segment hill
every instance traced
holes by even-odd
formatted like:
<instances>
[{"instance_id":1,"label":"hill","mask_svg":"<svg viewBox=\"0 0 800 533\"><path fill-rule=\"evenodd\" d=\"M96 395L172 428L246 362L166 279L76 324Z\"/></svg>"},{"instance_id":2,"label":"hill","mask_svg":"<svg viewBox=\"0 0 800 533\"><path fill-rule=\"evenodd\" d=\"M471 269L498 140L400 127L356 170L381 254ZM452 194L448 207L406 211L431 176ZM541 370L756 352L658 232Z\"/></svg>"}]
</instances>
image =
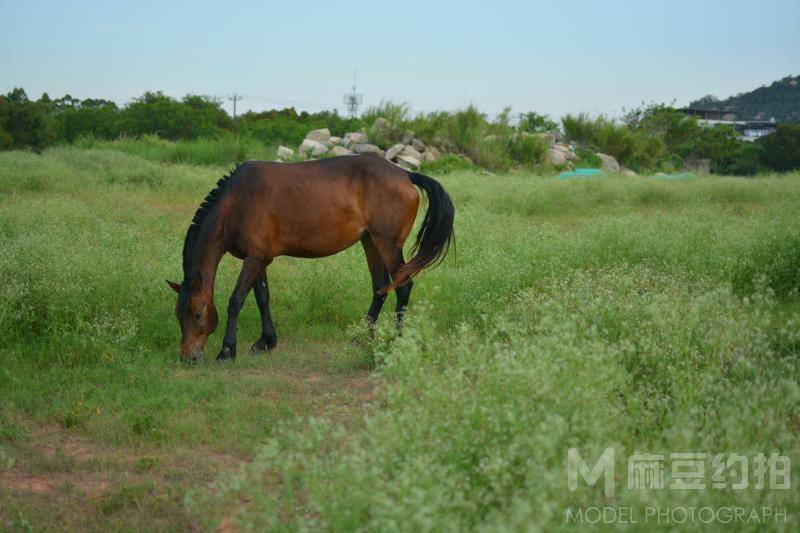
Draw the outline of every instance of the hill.
<instances>
[{"instance_id":1,"label":"hill","mask_svg":"<svg viewBox=\"0 0 800 533\"><path fill-rule=\"evenodd\" d=\"M729 111L734 112L738 120L768 120L773 117L780 122L800 122L800 76L788 76L767 86L763 86L749 92L739 94L722 100L712 95L706 96L690 103L688 107Z\"/></svg>"}]
</instances>

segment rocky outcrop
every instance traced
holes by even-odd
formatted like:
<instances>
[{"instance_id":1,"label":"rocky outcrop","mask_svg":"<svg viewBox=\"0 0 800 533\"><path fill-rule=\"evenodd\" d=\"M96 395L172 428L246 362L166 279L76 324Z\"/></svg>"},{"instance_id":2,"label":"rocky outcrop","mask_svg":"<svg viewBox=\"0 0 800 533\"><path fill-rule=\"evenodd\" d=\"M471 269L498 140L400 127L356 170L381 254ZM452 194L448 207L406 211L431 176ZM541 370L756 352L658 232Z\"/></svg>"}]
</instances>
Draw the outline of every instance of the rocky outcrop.
<instances>
[{"instance_id":1,"label":"rocky outcrop","mask_svg":"<svg viewBox=\"0 0 800 533\"><path fill-rule=\"evenodd\" d=\"M619 173L620 169L620 165L614 157L607 154L602 153L598 152L599 153L594 154L601 159L602 163L602 170L612 173Z\"/></svg>"}]
</instances>

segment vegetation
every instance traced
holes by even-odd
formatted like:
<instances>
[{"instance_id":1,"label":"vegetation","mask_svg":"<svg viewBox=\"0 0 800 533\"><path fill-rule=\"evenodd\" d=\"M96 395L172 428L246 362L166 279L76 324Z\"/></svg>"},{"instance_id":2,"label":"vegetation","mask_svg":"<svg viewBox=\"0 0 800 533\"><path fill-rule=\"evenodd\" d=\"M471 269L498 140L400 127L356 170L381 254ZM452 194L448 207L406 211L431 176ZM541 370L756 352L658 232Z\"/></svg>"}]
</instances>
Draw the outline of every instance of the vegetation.
<instances>
[{"instance_id":1,"label":"vegetation","mask_svg":"<svg viewBox=\"0 0 800 533\"><path fill-rule=\"evenodd\" d=\"M780 122L800 122L800 76L787 76L767 86L763 86L751 91L739 94L722 100L712 95L708 95L690 103L689 107L694 107L704 109L726 111L735 113L737 120L769 120L773 118Z\"/></svg>"},{"instance_id":2,"label":"vegetation","mask_svg":"<svg viewBox=\"0 0 800 533\"><path fill-rule=\"evenodd\" d=\"M566 165L584 167L598 163L595 150L614 156L622 165L640 172L679 172L687 160L709 159L712 173L746 175L800 169L796 146L800 145L800 130L797 125L782 125L780 131L753 145L740 141L731 127L705 128L673 107L662 104L643 105L625 113L621 121L586 114L568 115L561 119L561 128L548 117L534 112L522 113L514 121L509 107L492 119L472 105L460 110L413 114L407 104L385 102L370 108L359 118L343 117L334 112L299 113L292 108L255 113L249 112L232 121L216 100L191 94L177 101L158 92L147 93L122 108L106 100L78 100L68 96L52 101L46 93L37 101L30 100L22 89L16 89L0 98L0 149L30 148L37 151L60 144L119 149L161 161L224 165L245 158L270 158L279 144L296 147L311 129L327 128L336 136L361 129L369 134L370 141L385 149L402 140L409 132L446 152L460 156L469 164L493 171L544 171L548 145L558 134L577 145L580 160Z\"/></svg>"},{"instance_id":3,"label":"vegetation","mask_svg":"<svg viewBox=\"0 0 800 533\"><path fill-rule=\"evenodd\" d=\"M210 361L190 368L179 365L173 294L162 279L180 277L182 238L195 208L228 166L187 165L167 154L180 144L148 137L139 148L131 140L93 141L86 146L0 153L0 446L0 526L4 529L245 529L412 530L561 529L569 506L726 505L786 507L788 525L800 519L794 475L792 490L629 491L621 481L613 498L604 499L601 484L566 490L565 450L574 445L588 461L609 445L617 451L617 472L626 473L625 458L632 452L781 453L800 465L797 417L800 399L800 216L800 175L666 181L616 178L568 180L542 179L528 172L488 177L453 155L443 159L454 171L439 177L457 205L458 252L416 282L404 334L398 337L387 314L382 317L376 339L370 340L359 320L371 300L369 277L360 248L315 261L279 257L269 268L273 313L281 340L278 351L265 356L242 355L235 365L219 366ZM223 307L238 274L238 262L226 257L220 269L215 298ZM259 335L258 312L250 301L239 322L242 343ZM219 331L209 341L208 354L220 347ZM458 120L480 120L471 112Z\"/></svg>"}]
</instances>

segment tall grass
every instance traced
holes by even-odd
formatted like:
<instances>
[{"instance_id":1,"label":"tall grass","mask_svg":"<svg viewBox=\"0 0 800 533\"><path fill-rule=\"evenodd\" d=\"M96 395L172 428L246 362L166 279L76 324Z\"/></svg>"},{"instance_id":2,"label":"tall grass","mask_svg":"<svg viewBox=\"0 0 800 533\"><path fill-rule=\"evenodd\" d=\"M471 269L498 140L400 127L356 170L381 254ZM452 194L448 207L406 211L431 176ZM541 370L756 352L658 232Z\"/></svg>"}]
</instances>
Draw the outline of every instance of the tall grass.
<instances>
[{"instance_id":1,"label":"tall grass","mask_svg":"<svg viewBox=\"0 0 800 533\"><path fill-rule=\"evenodd\" d=\"M402 337L385 314L372 341L359 323L371 299L370 281L361 249L314 261L279 257L269 268L272 310L280 338L293 343L312 341L331 348L330 360L370 364L378 388L370 408L344 428L335 417L300 417L280 426L261 404L242 406L227 400L241 386L251 398L291 398L294 388L263 390L221 366L179 367L176 350L179 332L173 316L174 295L162 281L179 277L182 239L193 212L226 167L159 162L176 148L152 140L147 147L59 148L37 153L0 153L0 423L29 419L111 445L148 442L185 455L206 444L256 453L237 473L222 474L214 487L197 486L186 500L190 513L212 528L225 516L244 528L362 530L560 529L568 506L726 505L787 507L790 521L797 521L796 479L791 491L624 491L605 501L598 487L567 491L564 471L565 449L574 445L591 458L608 445L617 449L619 473L629 452L781 453L800 462L796 420L800 401L800 299L800 216L800 175L754 179L704 178L682 182L618 179L569 181L539 178L526 173L492 176L470 169L438 176L456 204L457 251L439 268L418 277ZM217 276L216 302L222 308L236 280L239 262L226 257ZM259 336L256 306L248 303L240 321L241 346ZM237 364L258 366L261 360L244 354ZM208 354L219 349L220 332L209 339Z\"/></svg>"}]
</instances>

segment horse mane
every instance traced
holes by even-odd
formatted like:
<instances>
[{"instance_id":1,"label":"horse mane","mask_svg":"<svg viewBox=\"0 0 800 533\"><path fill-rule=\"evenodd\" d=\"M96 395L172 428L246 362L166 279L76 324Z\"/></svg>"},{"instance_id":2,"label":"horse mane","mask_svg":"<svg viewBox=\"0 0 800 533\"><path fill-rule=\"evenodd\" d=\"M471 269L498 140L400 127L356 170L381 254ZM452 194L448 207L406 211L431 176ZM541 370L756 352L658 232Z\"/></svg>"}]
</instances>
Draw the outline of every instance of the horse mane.
<instances>
[{"instance_id":1,"label":"horse mane","mask_svg":"<svg viewBox=\"0 0 800 533\"><path fill-rule=\"evenodd\" d=\"M195 252L202 225L224 194L232 180L248 163L240 163L230 173L219 180L214 188L207 195L198 208L186 233L183 250L183 262L184 280L188 282L195 260Z\"/></svg>"}]
</instances>

